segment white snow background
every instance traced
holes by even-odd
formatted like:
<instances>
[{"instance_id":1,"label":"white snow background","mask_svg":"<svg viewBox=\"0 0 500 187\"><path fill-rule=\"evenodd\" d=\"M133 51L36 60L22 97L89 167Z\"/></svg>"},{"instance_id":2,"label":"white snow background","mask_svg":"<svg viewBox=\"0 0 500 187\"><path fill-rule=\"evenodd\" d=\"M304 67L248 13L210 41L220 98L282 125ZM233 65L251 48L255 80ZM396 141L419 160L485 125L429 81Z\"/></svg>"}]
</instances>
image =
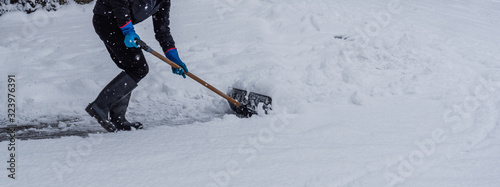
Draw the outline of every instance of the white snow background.
<instances>
[{"instance_id":1,"label":"white snow background","mask_svg":"<svg viewBox=\"0 0 500 187\"><path fill-rule=\"evenodd\" d=\"M191 72L224 91L231 86L269 95L273 98L273 113L244 119L232 115L226 101L194 81L173 75L167 64L145 52L151 71L134 92L127 117L145 123L145 130L126 132L93 134L85 138L76 136L53 139L16 141L16 180L8 178L8 141L0 142L0 186L277 186L427 186L500 186L500 131L499 127L500 52L500 0L464 1L353 0L349 1L323 0L216 0L212 1L172 1L171 28L181 57ZM20 12L7 13L0 18L0 94L0 110L2 127L7 125L7 74L16 75L16 124L57 121L61 117L76 116L84 120L64 128L101 129L99 125L85 113L84 108L120 70L112 62L104 46L95 33L91 22L93 3L86 5L68 5L55 12L39 11L28 15ZM161 49L154 38L152 20L147 20L134 26L140 37L156 50Z\"/></svg>"}]
</instances>

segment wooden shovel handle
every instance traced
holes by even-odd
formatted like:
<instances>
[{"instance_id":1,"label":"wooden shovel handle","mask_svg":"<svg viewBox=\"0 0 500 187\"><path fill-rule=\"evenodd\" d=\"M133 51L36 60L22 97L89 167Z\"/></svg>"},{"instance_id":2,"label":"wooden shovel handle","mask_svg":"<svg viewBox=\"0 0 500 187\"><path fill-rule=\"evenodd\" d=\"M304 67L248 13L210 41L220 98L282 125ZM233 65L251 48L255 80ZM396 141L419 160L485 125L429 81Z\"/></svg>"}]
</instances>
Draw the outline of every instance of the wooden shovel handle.
<instances>
[{"instance_id":1,"label":"wooden shovel handle","mask_svg":"<svg viewBox=\"0 0 500 187\"><path fill-rule=\"evenodd\" d=\"M211 85L200 78L189 72L190 73L185 73L186 75L217 94L224 98L231 103L239 107L241 106L241 103L230 97L216 88ZM153 50L146 43L141 40L136 40L136 43L139 44L140 48L141 48L157 57L168 64L174 68L183 68L181 67L170 60L163 55ZM185 69L184 72L186 72Z\"/></svg>"}]
</instances>

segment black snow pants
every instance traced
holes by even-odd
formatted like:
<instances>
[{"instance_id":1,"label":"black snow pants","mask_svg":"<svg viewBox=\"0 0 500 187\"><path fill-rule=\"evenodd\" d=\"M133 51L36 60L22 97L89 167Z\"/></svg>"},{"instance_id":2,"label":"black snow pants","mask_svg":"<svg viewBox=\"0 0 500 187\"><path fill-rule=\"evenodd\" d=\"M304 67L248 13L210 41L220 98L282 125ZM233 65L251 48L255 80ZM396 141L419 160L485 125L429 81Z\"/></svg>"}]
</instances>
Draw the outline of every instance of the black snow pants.
<instances>
[{"instance_id":1,"label":"black snow pants","mask_svg":"<svg viewBox=\"0 0 500 187\"><path fill-rule=\"evenodd\" d=\"M148 65L140 48L129 48L125 46L124 41L125 36L122 33L121 29L117 25L116 20L112 17L103 16L94 14L93 23L95 31L104 43L112 59L117 66L122 69L131 77L137 82L138 82L147 75L149 69Z\"/></svg>"}]
</instances>

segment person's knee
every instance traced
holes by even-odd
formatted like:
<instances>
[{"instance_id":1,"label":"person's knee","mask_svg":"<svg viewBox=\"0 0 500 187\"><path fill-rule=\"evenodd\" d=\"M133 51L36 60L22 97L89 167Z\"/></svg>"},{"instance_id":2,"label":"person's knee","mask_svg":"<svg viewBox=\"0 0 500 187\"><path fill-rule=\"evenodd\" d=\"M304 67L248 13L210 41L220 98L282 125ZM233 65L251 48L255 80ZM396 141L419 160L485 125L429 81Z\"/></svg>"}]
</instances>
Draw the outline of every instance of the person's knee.
<instances>
[{"instance_id":1,"label":"person's knee","mask_svg":"<svg viewBox=\"0 0 500 187\"><path fill-rule=\"evenodd\" d=\"M143 78L149 73L149 65L148 67L147 63L143 63L145 64L141 67L137 68L137 74Z\"/></svg>"},{"instance_id":2,"label":"person's knee","mask_svg":"<svg viewBox=\"0 0 500 187\"><path fill-rule=\"evenodd\" d=\"M143 66L142 66L131 68L129 68L127 72L137 83L145 77L149 72L149 68L147 64L145 62Z\"/></svg>"}]
</instances>

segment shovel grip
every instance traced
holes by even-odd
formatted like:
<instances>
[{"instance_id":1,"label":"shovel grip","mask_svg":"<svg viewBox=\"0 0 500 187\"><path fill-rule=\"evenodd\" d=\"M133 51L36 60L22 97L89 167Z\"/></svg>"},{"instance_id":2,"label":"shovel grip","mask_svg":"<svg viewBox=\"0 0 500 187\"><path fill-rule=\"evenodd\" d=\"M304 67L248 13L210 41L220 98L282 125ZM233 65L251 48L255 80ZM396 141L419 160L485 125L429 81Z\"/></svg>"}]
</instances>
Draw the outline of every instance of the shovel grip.
<instances>
[{"instance_id":1,"label":"shovel grip","mask_svg":"<svg viewBox=\"0 0 500 187\"><path fill-rule=\"evenodd\" d=\"M231 103L239 107L241 106L241 103L230 97L216 88L211 85L200 78L189 72L190 73L185 73L186 75L217 94L224 98ZM144 42L141 40L136 40L136 42L140 47L142 49L152 54L158 58L165 62L174 68L183 68L171 61L163 55L155 51ZM184 72L186 72L185 69Z\"/></svg>"},{"instance_id":2,"label":"shovel grip","mask_svg":"<svg viewBox=\"0 0 500 187\"><path fill-rule=\"evenodd\" d=\"M152 48L149 47L146 43L139 39L136 39L135 41L138 46L142 49L146 51L151 53L153 51Z\"/></svg>"}]
</instances>

